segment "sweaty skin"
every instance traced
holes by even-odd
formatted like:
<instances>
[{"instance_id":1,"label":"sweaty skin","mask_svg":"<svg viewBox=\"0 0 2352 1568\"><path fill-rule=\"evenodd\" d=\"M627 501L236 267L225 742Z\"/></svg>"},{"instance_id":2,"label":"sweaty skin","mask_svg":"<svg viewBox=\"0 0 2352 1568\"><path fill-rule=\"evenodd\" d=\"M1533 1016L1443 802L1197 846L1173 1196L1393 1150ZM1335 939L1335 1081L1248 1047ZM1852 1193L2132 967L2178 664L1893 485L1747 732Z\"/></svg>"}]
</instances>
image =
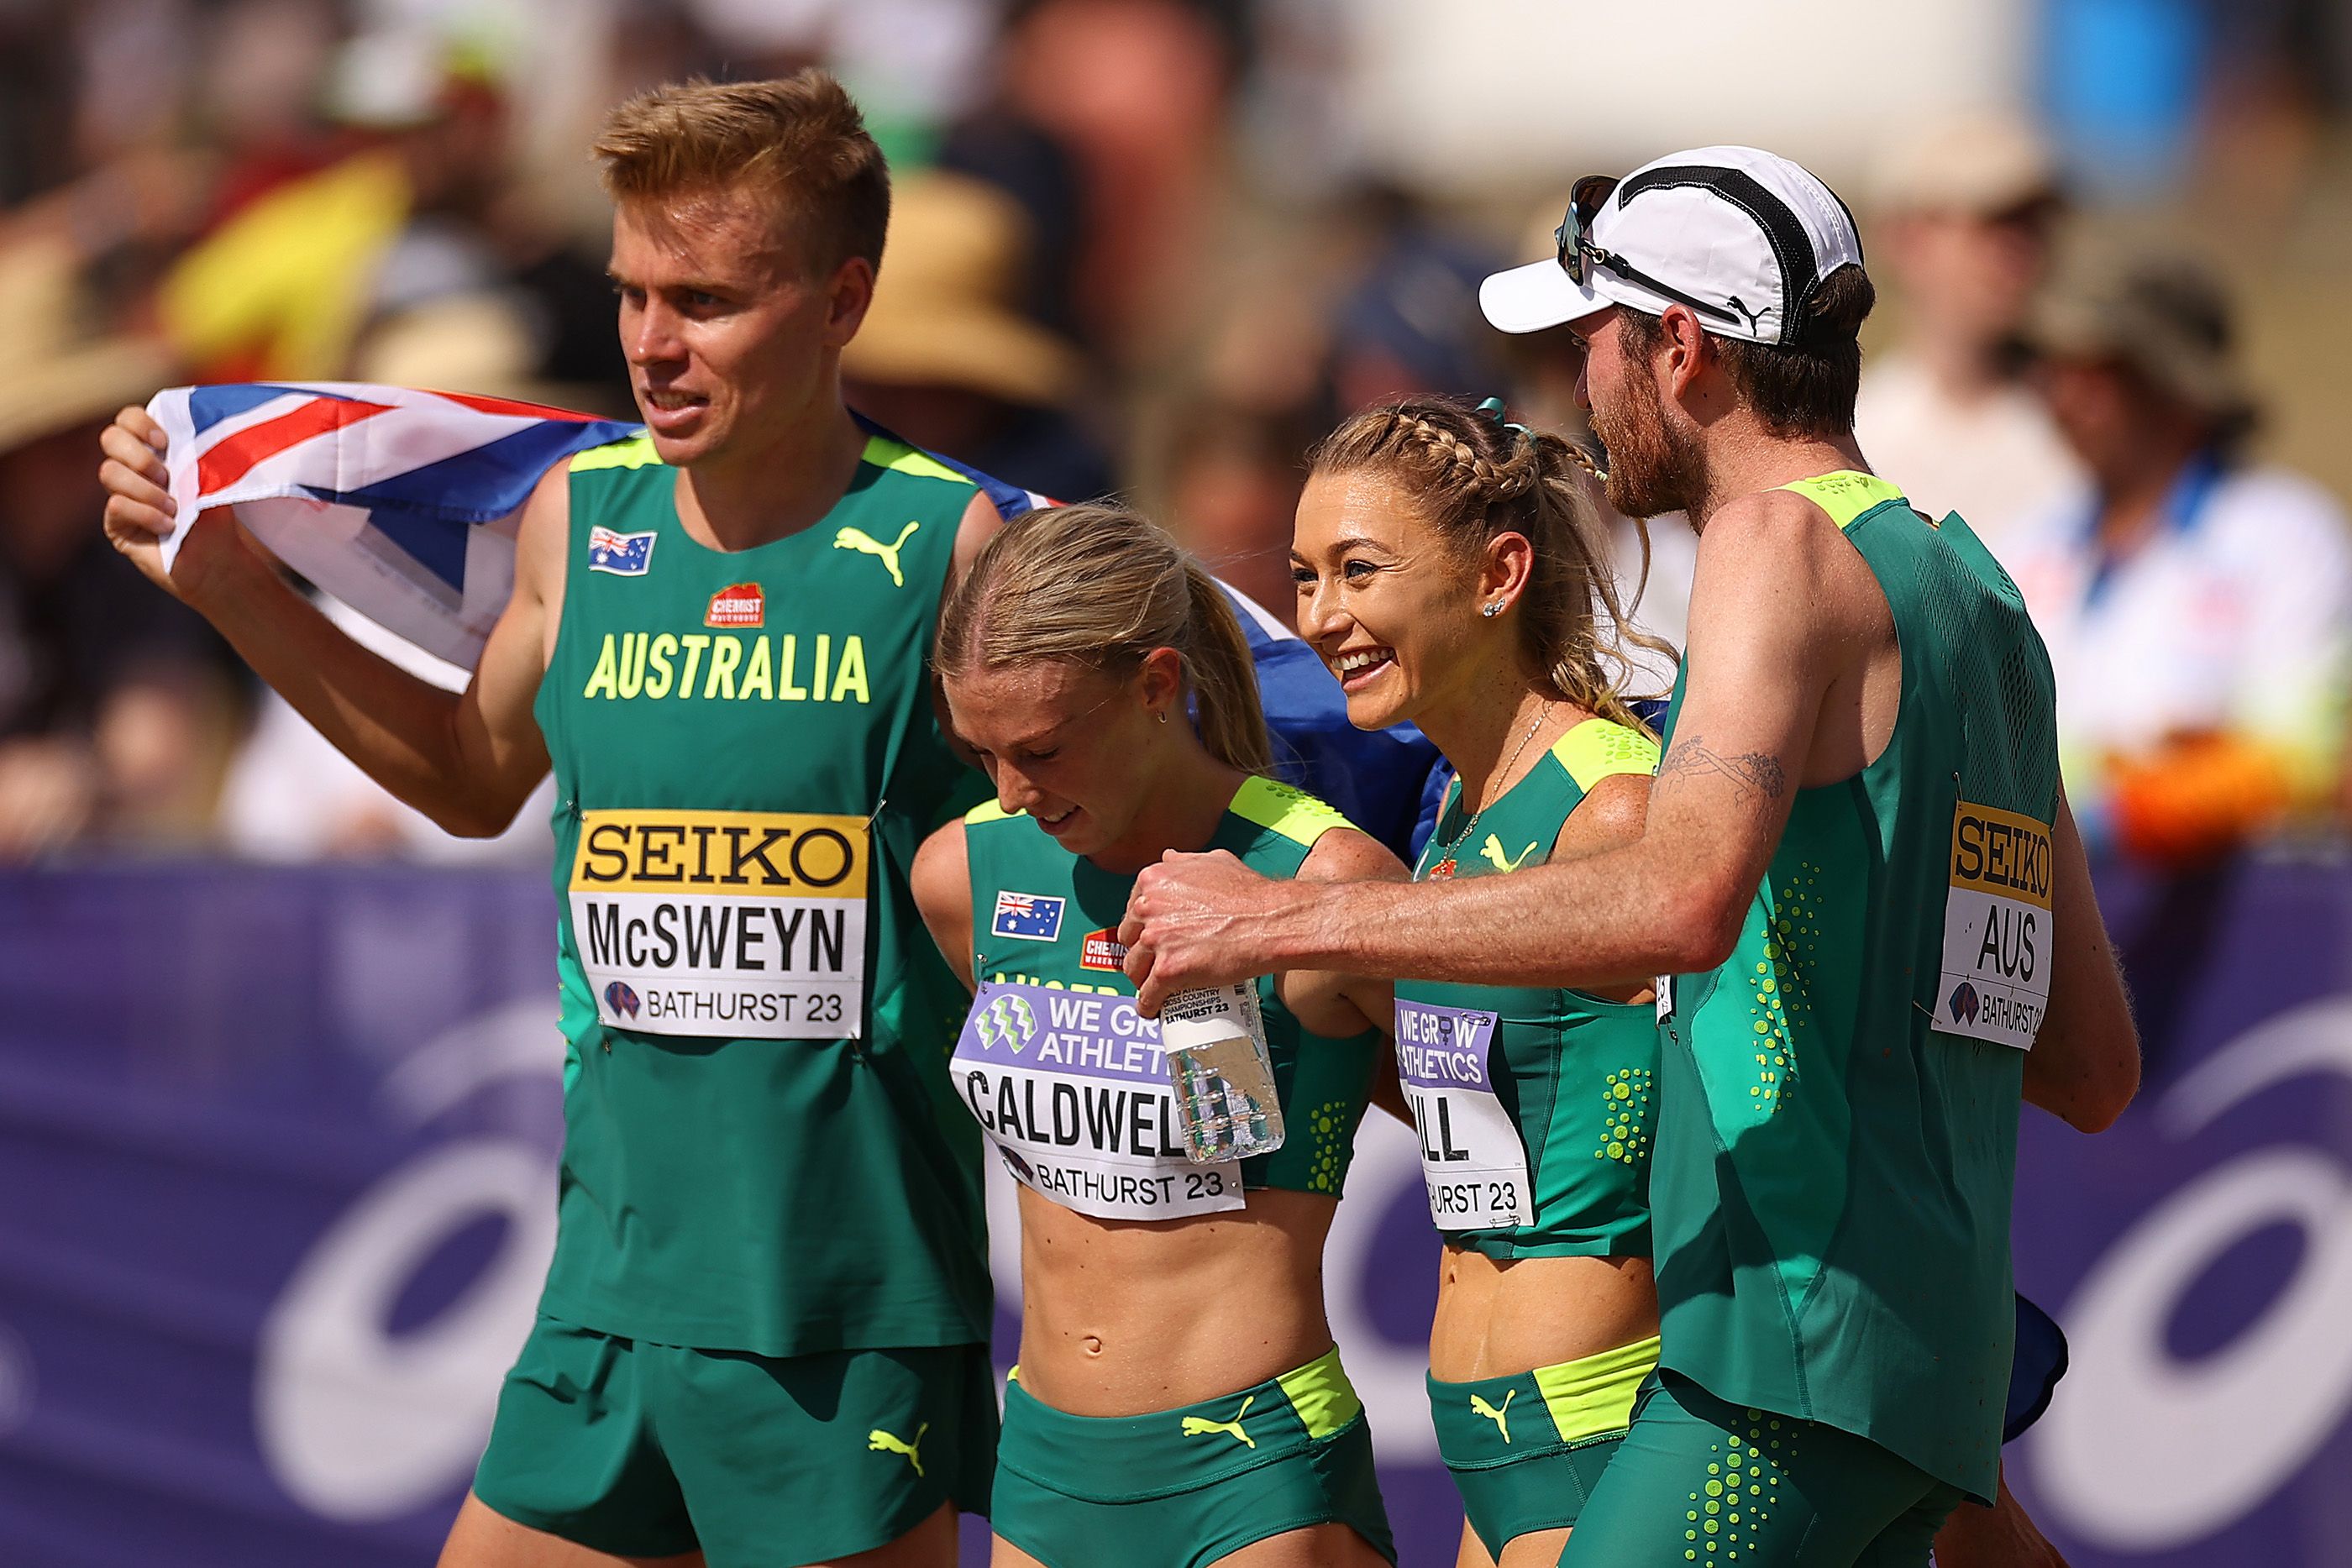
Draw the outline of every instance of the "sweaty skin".
<instances>
[{"instance_id":1,"label":"sweaty skin","mask_svg":"<svg viewBox=\"0 0 2352 1568\"><path fill-rule=\"evenodd\" d=\"M841 399L838 358L871 300L872 267L858 257L815 277L777 248L771 219L742 193L616 211L611 267L620 298L619 329L639 409L663 462L677 467L676 510L688 533L714 550L742 550L788 536L824 516L847 487L866 440ZM520 516L515 587L465 691L454 695L420 680L349 639L294 590L234 517L217 509L197 517L172 571L163 569L158 541L174 527L163 433L142 408L125 408L101 437L108 538L151 579L207 617L254 670L328 739L384 788L456 835L489 836L505 830L551 766L532 709L560 627L569 525L568 469L560 465L541 481ZM441 1568L583 1568L622 1561L503 1519L469 1494L443 1551ZM953 1511L948 1507L889 1544L845 1561L860 1568L945 1568L956 1552ZM960 523L953 570L960 573L1001 524L993 505L977 494ZM667 1568L695 1568L700 1554L656 1560Z\"/></svg>"},{"instance_id":2,"label":"sweaty skin","mask_svg":"<svg viewBox=\"0 0 2352 1568\"><path fill-rule=\"evenodd\" d=\"M1378 473L1317 471L1301 494L1292 558L1301 632L1342 683L1351 723L1369 730L1410 721L1432 737L1456 769L1467 805L1495 801L1527 776L1545 750L1594 714L1563 699L1528 669L1514 611L1527 588L1533 545L1521 534L1502 532L1473 560L1423 517L1414 496ZM1430 1333L1430 1370L1442 1382L1469 1382L1579 1359L1655 1334L1659 1319L1651 1264L1647 1258L1530 1257L1501 1261L1448 1240L1441 1256L1439 1297ZM1601 780L1562 824L1549 851L1552 862L1606 851L1641 837L1651 781L1623 774ZM1536 1568L1556 1562L1569 1531L1529 1531L1506 1545L1500 1568ZM1493 1568L1494 1561L1465 1521L1458 1568ZM1648 985L1611 991L1612 1000L1645 1001L1653 995ZM1410 1124L1411 1113L1396 1103L1388 1107Z\"/></svg>"},{"instance_id":3,"label":"sweaty skin","mask_svg":"<svg viewBox=\"0 0 2352 1568\"><path fill-rule=\"evenodd\" d=\"M1640 376L1708 443L1707 486L1688 508L1699 534L1684 706L1674 743L1663 760L1642 836L1605 852L1506 877L1405 885L1374 883L1303 893L1251 874L1227 855L1172 857L1139 878L1120 933L1143 1009L1152 1012L1172 989L1221 983L1264 963L1475 983L1597 988L1714 968L1727 958L1787 821L1795 790L1853 779L1885 748L1900 701L1900 654L1886 599L1860 555L1817 505L1777 486L1836 469L1867 469L1853 441L1778 438L1730 400L1698 319L1678 305L1661 317L1663 341L1647 363L1631 362L1604 311L1576 325L1590 346L1585 379L1597 423L1629 401L1622 382ZM2054 924L2075 961L2058 963L2043 1023L2026 1064L2026 1097L2088 1132L2109 1125L2137 1090L2137 1037L2091 886L2082 841L2061 793L2055 827Z\"/></svg>"},{"instance_id":4,"label":"sweaty skin","mask_svg":"<svg viewBox=\"0 0 2352 1568\"><path fill-rule=\"evenodd\" d=\"M1322 1355L1334 1343L1323 1305L1322 1251L1338 1199L1297 1190L1255 1189L1242 1210L1148 1222L1109 1220L1079 1213L1021 1186L1023 1316L1019 1357L1023 1386L1049 1406L1082 1416L1128 1416L1196 1403L1276 1376ZM1177 845L1207 843L1244 775L1211 757L1181 716L1182 686L1175 651L1162 648L1125 682L1055 661L947 674L944 684L956 730L990 772L1003 809L1031 814L1066 848L1113 872L1134 872ZM913 866L912 889L939 948L969 986L973 982L973 915L964 824L954 821L927 840ZM1311 1032L1332 1038L1387 1028L1392 1003L1387 985L1327 972L1278 976L1280 998ZM1345 1525L1326 1524L1263 1541L1224 1560L1233 1563L1374 1564L1378 1553ZM1324 832L1297 874L1302 883L1403 876L1403 868L1374 840L1349 828ZM995 1562L1023 1568L1033 1560L999 1540ZM1172 706L1181 722L1160 721Z\"/></svg>"}]
</instances>

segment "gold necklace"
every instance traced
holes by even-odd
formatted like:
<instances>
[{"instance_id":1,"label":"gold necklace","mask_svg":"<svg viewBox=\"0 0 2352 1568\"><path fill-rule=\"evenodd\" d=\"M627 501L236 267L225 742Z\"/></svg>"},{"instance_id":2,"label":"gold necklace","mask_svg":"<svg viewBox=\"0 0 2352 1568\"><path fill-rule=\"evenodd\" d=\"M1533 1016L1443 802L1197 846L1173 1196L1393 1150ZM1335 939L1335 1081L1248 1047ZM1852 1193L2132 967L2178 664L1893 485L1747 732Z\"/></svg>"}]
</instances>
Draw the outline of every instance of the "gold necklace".
<instances>
[{"instance_id":1,"label":"gold necklace","mask_svg":"<svg viewBox=\"0 0 2352 1568\"><path fill-rule=\"evenodd\" d=\"M1474 811L1465 826L1446 844L1443 859L1433 867L1429 874L1429 880L1451 879L1457 870L1456 853L1463 844L1469 841L1484 812L1506 793L1509 776L1526 747L1549 714L1553 702L1547 700L1528 727L1496 779L1493 799L1485 801Z\"/></svg>"}]
</instances>

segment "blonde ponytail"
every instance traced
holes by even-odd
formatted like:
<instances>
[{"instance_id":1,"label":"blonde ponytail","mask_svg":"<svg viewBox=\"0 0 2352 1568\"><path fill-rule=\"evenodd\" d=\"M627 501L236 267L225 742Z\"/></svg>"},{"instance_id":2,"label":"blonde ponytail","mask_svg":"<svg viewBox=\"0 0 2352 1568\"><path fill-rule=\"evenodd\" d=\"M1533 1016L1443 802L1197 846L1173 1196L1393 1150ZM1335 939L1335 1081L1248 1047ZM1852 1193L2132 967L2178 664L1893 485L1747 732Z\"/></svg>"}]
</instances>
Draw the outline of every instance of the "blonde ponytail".
<instances>
[{"instance_id":1,"label":"blonde ponytail","mask_svg":"<svg viewBox=\"0 0 2352 1568\"><path fill-rule=\"evenodd\" d=\"M1183 559L1193 645L1188 663L1197 706L1197 726L1206 749L1228 765L1252 774L1268 773L1272 765L1268 733L1258 688L1255 663L1243 625L1224 591L1198 561L1186 555Z\"/></svg>"},{"instance_id":2,"label":"blonde ponytail","mask_svg":"<svg viewBox=\"0 0 2352 1568\"><path fill-rule=\"evenodd\" d=\"M1223 590L1166 532L1131 510L1103 503L1034 510L1008 525L991 540L941 605L934 662L942 672L1000 668L1037 660L1066 660L1124 678L1158 647L1177 650L1204 747L1219 760L1252 774L1269 770L1271 751L1246 636Z\"/></svg>"}]
</instances>

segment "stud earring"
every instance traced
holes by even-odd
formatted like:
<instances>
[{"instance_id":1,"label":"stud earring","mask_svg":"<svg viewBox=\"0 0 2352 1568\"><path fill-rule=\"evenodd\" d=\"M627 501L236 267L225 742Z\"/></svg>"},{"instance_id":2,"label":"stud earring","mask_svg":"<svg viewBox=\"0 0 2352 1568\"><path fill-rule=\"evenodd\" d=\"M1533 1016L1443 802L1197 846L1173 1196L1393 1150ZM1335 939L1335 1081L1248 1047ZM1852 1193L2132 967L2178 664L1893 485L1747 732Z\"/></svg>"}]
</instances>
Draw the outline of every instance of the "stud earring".
<instances>
[{"instance_id":1,"label":"stud earring","mask_svg":"<svg viewBox=\"0 0 2352 1568\"><path fill-rule=\"evenodd\" d=\"M1482 616L1490 618L1499 615L1505 608L1504 601L1496 601L1482 604L1479 611Z\"/></svg>"}]
</instances>

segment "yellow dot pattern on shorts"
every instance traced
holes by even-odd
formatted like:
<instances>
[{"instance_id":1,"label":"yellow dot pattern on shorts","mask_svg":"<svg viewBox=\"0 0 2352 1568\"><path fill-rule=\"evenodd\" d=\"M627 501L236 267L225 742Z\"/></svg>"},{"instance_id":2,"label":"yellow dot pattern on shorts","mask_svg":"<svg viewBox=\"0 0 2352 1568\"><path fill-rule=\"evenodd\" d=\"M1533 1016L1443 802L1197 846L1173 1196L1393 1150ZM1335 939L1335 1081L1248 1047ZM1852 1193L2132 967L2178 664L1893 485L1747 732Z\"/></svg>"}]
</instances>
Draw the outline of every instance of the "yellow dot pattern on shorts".
<instances>
[{"instance_id":1,"label":"yellow dot pattern on shorts","mask_svg":"<svg viewBox=\"0 0 2352 1568\"><path fill-rule=\"evenodd\" d=\"M1776 1112L1795 1074L1792 1026L1809 1022L1807 972L1820 939L1820 869L1803 862L1796 876L1774 887L1765 930L1765 957L1756 962L1749 976L1756 1074L1748 1096L1767 1116Z\"/></svg>"},{"instance_id":2,"label":"yellow dot pattern on shorts","mask_svg":"<svg viewBox=\"0 0 2352 1568\"><path fill-rule=\"evenodd\" d=\"M1712 1448L1705 1483L1687 1496L1685 1561L1703 1568L1731 1568L1744 1558L1757 1561L1762 1545L1761 1531L1780 1505L1781 1472L1792 1455L1794 1439L1782 1419L1754 1409L1746 1411L1741 1431Z\"/></svg>"},{"instance_id":3,"label":"yellow dot pattern on shorts","mask_svg":"<svg viewBox=\"0 0 2352 1568\"><path fill-rule=\"evenodd\" d=\"M1595 1157L1633 1166L1641 1166L1650 1157L1654 1073L1647 1068L1623 1068L1610 1072L1602 1083L1603 1125Z\"/></svg>"},{"instance_id":4,"label":"yellow dot pattern on shorts","mask_svg":"<svg viewBox=\"0 0 2352 1568\"><path fill-rule=\"evenodd\" d=\"M1337 1098L1313 1108L1306 1116L1314 1144L1307 1181L1307 1190L1321 1194L1338 1195L1341 1190L1342 1180L1355 1130L1349 1114L1351 1101Z\"/></svg>"}]
</instances>

